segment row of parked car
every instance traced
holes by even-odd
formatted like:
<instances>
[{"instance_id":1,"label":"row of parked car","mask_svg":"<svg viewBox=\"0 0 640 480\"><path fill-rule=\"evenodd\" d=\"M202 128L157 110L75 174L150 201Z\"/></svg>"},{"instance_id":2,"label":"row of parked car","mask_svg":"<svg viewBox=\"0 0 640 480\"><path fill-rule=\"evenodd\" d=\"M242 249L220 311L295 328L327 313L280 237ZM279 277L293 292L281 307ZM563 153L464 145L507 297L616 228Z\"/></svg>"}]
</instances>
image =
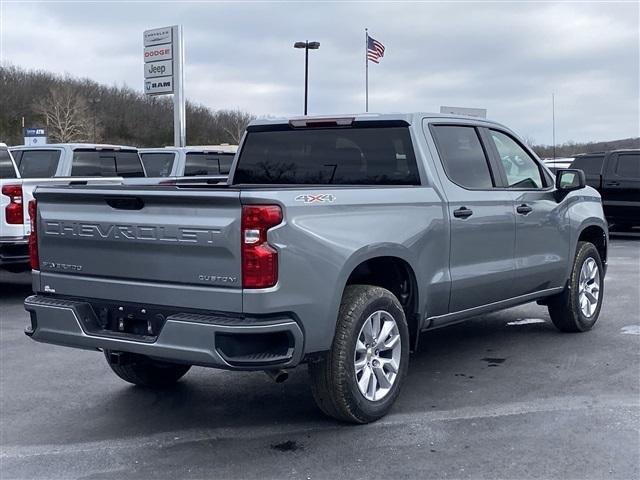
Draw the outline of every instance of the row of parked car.
<instances>
[{"instance_id":1,"label":"row of parked car","mask_svg":"<svg viewBox=\"0 0 640 480\"><path fill-rule=\"evenodd\" d=\"M622 149L605 152L596 152L583 154L570 158L562 158L544 161L545 165L554 173L560 169L572 168L581 170L585 173L586 183L597 190L601 195L605 215L610 225L619 230L627 230L636 226L640 225L640 149Z\"/></svg>"},{"instance_id":2,"label":"row of parked car","mask_svg":"<svg viewBox=\"0 0 640 480\"><path fill-rule=\"evenodd\" d=\"M140 184L142 177L148 177L150 183L159 183L168 177L210 177L211 181L225 182L238 146L232 145L194 146L181 148L173 147L139 149L127 146L77 143L79 144L50 144L38 146L25 146L9 147L0 143L0 212L4 213L0 222L0 268L16 272L28 269L28 237L31 231L27 207L37 186L94 184L99 185L127 183L129 178Z\"/></svg>"},{"instance_id":3,"label":"row of parked car","mask_svg":"<svg viewBox=\"0 0 640 480\"><path fill-rule=\"evenodd\" d=\"M119 184L129 178L149 177L156 184L160 178L209 177L211 181L225 182L237 149L236 145L227 145L151 148L138 149L134 147L92 144L53 144L38 146L21 146L9 148L0 143L0 184L2 188L0 207L5 213L0 224L0 268L16 271L26 269L28 261L27 240L30 230L26 208L36 185L93 184ZM545 165L554 173L559 169L576 168L585 171L586 183L600 192L607 221L617 229L628 229L640 223L640 150L616 150L584 154L575 157L544 160Z\"/></svg>"}]
</instances>

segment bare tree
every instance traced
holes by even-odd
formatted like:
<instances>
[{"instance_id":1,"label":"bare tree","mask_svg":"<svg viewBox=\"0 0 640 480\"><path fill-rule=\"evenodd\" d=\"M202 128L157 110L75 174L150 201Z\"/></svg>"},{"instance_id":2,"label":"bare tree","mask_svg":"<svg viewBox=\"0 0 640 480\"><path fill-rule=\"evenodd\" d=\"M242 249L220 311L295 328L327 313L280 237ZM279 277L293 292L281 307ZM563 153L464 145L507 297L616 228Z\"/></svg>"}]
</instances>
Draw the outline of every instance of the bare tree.
<instances>
[{"instance_id":1,"label":"bare tree","mask_svg":"<svg viewBox=\"0 0 640 480\"><path fill-rule=\"evenodd\" d=\"M68 84L51 88L49 95L37 101L34 106L34 111L43 117L47 125L49 137L55 142L80 142L89 140L91 120L86 100L73 88Z\"/></svg>"},{"instance_id":2,"label":"bare tree","mask_svg":"<svg viewBox=\"0 0 640 480\"><path fill-rule=\"evenodd\" d=\"M216 113L217 121L225 135L230 141L230 143L237 144L239 143L247 126L255 117L255 116L249 113L238 110L221 110Z\"/></svg>"}]
</instances>

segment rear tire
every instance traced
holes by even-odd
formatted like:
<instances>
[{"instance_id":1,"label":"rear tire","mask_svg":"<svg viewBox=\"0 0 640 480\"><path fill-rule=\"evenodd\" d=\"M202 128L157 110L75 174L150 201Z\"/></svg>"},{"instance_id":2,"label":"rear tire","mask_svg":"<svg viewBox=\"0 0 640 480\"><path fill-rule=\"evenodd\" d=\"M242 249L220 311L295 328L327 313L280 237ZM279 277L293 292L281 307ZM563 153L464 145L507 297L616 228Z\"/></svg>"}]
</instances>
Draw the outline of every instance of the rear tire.
<instances>
[{"instance_id":1,"label":"rear tire","mask_svg":"<svg viewBox=\"0 0 640 480\"><path fill-rule=\"evenodd\" d=\"M384 416L390 409L399 394L401 385L407 372L409 356L409 334L404 312L397 298L389 291L379 287L363 285L351 285L346 288L342 299L332 348L322 359L308 364L313 396L319 408L327 415L342 421L362 424L374 421Z\"/></svg>"},{"instance_id":2,"label":"rear tire","mask_svg":"<svg viewBox=\"0 0 640 480\"><path fill-rule=\"evenodd\" d=\"M143 355L128 353L126 354L127 362L123 364L117 364L112 362L110 358L111 351L105 349L104 353L108 364L113 371L122 379L133 384L145 387L167 387L174 384L183 376L188 372L191 366L160 361L155 360Z\"/></svg>"},{"instance_id":3,"label":"rear tire","mask_svg":"<svg viewBox=\"0 0 640 480\"><path fill-rule=\"evenodd\" d=\"M584 332L590 330L598 319L602 304L604 292L604 272L600 256L597 249L593 244L586 242L579 242L567 287L564 292L551 298L548 302L548 310L552 321L559 330L565 332Z\"/></svg>"}]
</instances>

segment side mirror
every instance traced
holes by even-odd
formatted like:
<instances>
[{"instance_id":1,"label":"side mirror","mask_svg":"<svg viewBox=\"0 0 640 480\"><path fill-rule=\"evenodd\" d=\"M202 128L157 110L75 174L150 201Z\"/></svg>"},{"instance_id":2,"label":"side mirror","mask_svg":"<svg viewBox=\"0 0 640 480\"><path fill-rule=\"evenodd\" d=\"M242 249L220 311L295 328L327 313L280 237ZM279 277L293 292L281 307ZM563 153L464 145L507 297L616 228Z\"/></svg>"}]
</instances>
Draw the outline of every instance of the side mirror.
<instances>
[{"instance_id":1,"label":"side mirror","mask_svg":"<svg viewBox=\"0 0 640 480\"><path fill-rule=\"evenodd\" d=\"M556 173L555 187L559 192L568 193L568 192L584 188L586 185L585 173L579 169L558 169Z\"/></svg>"}]
</instances>

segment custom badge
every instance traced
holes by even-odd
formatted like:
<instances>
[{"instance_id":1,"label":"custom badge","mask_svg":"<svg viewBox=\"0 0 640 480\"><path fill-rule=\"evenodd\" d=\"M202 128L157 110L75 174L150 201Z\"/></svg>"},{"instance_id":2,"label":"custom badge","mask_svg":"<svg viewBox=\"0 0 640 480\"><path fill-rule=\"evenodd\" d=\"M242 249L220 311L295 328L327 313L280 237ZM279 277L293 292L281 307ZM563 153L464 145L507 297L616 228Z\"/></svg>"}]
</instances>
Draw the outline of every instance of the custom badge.
<instances>
[{"instance_id":1,"label":"custom badge","mask_svg":"<svg viewBox=\"0 0 640 480\"><path fill-rule=\"evenodd\" d=\"M302 202L306 204L319 203L332 203L336 200L336 196L332 194L303 194L295 197L295 201Z\"/></svg>"}]
</instances>

